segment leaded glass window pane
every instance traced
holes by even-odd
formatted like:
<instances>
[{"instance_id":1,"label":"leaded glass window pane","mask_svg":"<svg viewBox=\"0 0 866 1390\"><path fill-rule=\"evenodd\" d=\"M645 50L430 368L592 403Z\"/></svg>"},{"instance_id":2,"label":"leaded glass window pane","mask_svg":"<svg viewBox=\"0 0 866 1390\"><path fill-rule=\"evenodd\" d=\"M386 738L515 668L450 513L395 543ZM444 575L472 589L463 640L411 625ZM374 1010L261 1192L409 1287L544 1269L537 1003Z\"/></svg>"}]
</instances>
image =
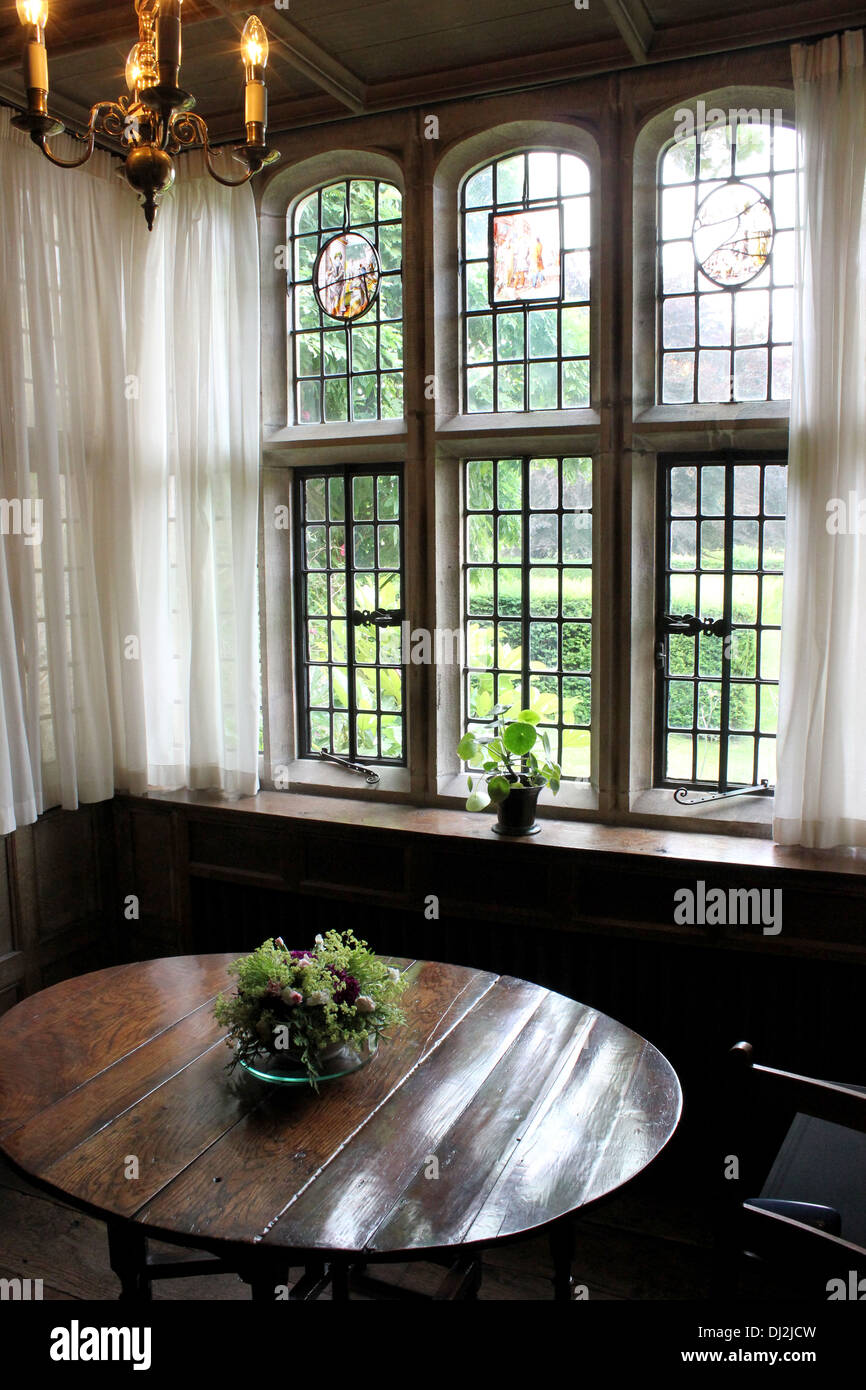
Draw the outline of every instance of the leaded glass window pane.
<instances>
[{"instance_id":1,"label":"leaded glass window pane","mask_svg":"<svg viewBox=\"0 0 866 1390\"><path fill-rule=\"evenodd\" d=\"M659 600L657 619L656 780L661 785L705 787L754 786L766 777L770 787L775 781L779 662L785 541L786 463L782 457L733 455L697 459L679 454L660 463Z\"/></svg>"},{"instance_id":2,"label":"leaded glass window pane","mask_svg":"<svg viewBox=\"0 0 866 1390\"><path fill-rule=\"evenodd\" d=\"M362 466L299 472L295 480L296 605L300 620L297 630L301 756L315 756L323 749L354 761L406 764L405 716L405 672L402 648L404 565L402 475L397 466Z\"/></svg>"},{"instance_id":3,"label":"leaded glass window pane","mask_svg":"<svg viewBox=\"0 0 866 1390\"><path fill-rule=\"evenodd\" d=\"M658 198L658 401L668 405L787 400L790 396L796 190L796 142L794 130L778 123L748 123L716 125L671 143L660 156Z\"/></svg>"},{"instance_id":4,"label":"leaded glass window pane","mask_svg":"<svg viewBox=\"0 0 866 1390\"><path fill-rule=\"evenodd\" d=\"M288 271L288 324L296 424L344 423L403 418L402 195L394 185L377 179L340 180L316 190L299 200L289 214L288 223L291 264ZM381 271L378 295L368 311L348 324L339 322L320 310L313 287L313 273L320 248L342 230L360 233L378 249Z\"/></svg>"},{"instance_id":5,"label":"leaded glass window pane","mask_svg":"<svg viewBox=\"0 0 866 1390\"><path fill-rule=\"evenodd\" d=\"M591 236L590 171L584 160L574 155L536 149L507 155L468 175L461 189L461 287L463 382L463 407L466 413L519 412L581 408L590 405L590 316Z\"/></svg>"},{"instance_id":6,"label":"leaded glass window pane","mask_svg":"<svg viewBox=\"0 0 866 1390\"><path fill-rule=\"evenodd\" d=\"M463 589L465 624L464 712L468 727L483 727L495 703L509 707L508 719L530 705L542 716L539 728L547 731L565 778L589 781L591 768L593 606L592 561L592 459L584 457L470 459L464 466L464 544Z\"/></svg>"}]
</instances>

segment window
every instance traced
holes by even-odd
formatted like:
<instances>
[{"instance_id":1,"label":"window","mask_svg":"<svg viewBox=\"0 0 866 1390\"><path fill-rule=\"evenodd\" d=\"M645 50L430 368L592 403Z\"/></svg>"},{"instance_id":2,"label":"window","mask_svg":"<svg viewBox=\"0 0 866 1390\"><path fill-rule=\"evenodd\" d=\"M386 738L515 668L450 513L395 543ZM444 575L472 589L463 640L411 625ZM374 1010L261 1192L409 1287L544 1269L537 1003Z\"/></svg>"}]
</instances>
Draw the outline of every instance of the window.
<instances>
[{"instance_id":1,"label":"window","mask_svg":"<svg viewBox=\"0 0 866 1390\"><path fill-rule=\"evenodd\" d=\"M796 194L796 140L790 126L768 123L714 125L667 145L659 160L658 201L658 399L661 404L707 403L784 400L790 397Z\"/></svg>"},{"instance_id":2,"label":"window","mask_svg":"<svg viewBox=\"0 0 866 1390\"><path fill-rule=\"evenodd\" d=\"M466 631L465 708L468 722L489 720L494 703L507 706L513 715L529 706L541 715L539 728L547 730L565 778L589 780L591 767L592 575L592 461L589 457L517 458L471 460L464 465L465 527L463 577Z\"/></svg>"},{"instance_id":3,"label":"window","mask_svg":"<svg viewBox=\"0 0 866 1390\"><path fill-rule=\"evenodd\" d=\"M763 777L774 784L782 594L785 542L786 467L783 456L718 455L695 459L681 455L660 461L657 645L657 784L717 787L757 785Z\"/></svg>"},{"instance_id":4,"label":"window","mask_svg":"<svg viewBox=\"0 0 866 1390\"><path fill-rule=\"evenodd\" d=\"M575 155L535 150L511 154L483 166L462 183L460 204L461 242L463 398L466 413L550 410L586 407L590 405L590 174L587 162Z\"/></svg>"},{"instance_id":5,"label":"window","mask_svg":"<svg viewBox=\"0 0 866 1390\"><path fill-rule=\"evenodd\" d=\"M402 197L396 186L383 180L354 178L327 185L303 197L289 214L292 274L289 285L289 360L293 363L296 421L299 425L403 418ZM369 309L349 325L328 316L320 308L313 288L313 274L321 247L343 231L360 233L377 248L381 272L379 292Z\"/></svg>"},{"instance_id":6,"label":"window","mask_svg":"<svg viewBox=\"0 0 866 1390\"><path fill-rule=\"evenodd\" d=\"M300 756L313 758L323 749L353 760L405 765L405 672L402 664L403 574L403 509L401 472L395 467L360 466L298 471L295 477L297 655Z\"/></svg>"}]
</instances>

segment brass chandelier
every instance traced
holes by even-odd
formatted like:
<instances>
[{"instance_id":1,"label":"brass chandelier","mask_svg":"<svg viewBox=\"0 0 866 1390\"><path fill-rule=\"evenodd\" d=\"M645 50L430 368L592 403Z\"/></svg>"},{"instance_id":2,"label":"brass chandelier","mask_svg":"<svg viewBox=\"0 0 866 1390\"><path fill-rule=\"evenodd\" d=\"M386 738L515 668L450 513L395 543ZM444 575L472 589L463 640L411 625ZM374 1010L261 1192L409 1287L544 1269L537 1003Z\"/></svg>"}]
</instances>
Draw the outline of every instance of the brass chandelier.
<instances>
[{"instance_id":1,"label":"brass chandelier","mask_svg":"<svg viewBox=\"0 0 866 1390\"><path fill-rule=\"evenodd\" d=\"M266 31L257 16L249 17L241 35L241 53L245 74L245 143L234 147L234 156L247 170L237 179L227 178L214 168L206 121L193 111L194 97L178 85L181 59L181 0L134 0L140 36L128 55L125 73L129 94L114 101L99 101L91 107L86 134L71 133L86 144L82 157L68 161L58 158L49 147L48 138L65 130L63 124L50 118L47 101L49 89L45 28L48 17L48 0L17 0L18 17L28 34L24 52L24 74L29 108L12 123L29 133L31 139L52 163L63 168L79 168L93 155L97 133L120 142L126 153L123 174L141 203L150 230L160 198L172 185L176 174L171 156L186 148L202 147L210 176L229 188L245 183L265 165L279 159L279 152L266 146L267 94L264 77L269 48Z\"/></svg>"}]
</instances>

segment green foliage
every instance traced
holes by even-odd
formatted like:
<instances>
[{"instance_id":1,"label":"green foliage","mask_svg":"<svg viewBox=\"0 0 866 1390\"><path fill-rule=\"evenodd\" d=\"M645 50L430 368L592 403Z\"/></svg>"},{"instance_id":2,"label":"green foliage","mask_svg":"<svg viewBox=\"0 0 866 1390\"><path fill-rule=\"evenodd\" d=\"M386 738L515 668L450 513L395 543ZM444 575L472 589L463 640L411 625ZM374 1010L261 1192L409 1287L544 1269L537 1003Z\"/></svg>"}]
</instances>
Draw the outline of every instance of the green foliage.
<instances>
[{"instance_id":1,"label":"green foliage","mask_svg":"<svg viewBox=\"0 0 866 1390\"><path fill-rule=\"evenodd\" d=\"M251 954L234 962L228 969L238 980L235 994L218 996L214 1009L215 1019L228 1029L227 1043L234 1048L230 1071L242 1060L250 1062L264 1053L295 1056L303 1063L311 1083L317 1085L319 1052L331 1044L343 1041L358 1049L382 1038L388 1028L406 1023L405 1016L397 1003L408 982L384 963L350 931L331 931L317 938L313 947L303 954L289 952L279 938L267 940Z\"/></svg>"},{"instance_id":2,"label":"green foliage","mask_svg":"<svg viewBox=\"0 0 866 1390\"><path fill-rule=\"evenodd\" d=\"M467 811L481 811L491 804L500 805L515 787L549 787L554 794L558 793L561 777L561 767L551 759L549 737L545 731L540 736L536 727L542 716L535 710L520 710L515 720L506 722L503 717L508 712L509 706L499 704L492 707L492 722L489 730L470 730L463 735L456 750L462 761L481 766L485 775L477 785L472 778L468 778L469 796L466 803ZM536 750L540 742L543 753L540 759Z\"/></svg>"}]
</instances>

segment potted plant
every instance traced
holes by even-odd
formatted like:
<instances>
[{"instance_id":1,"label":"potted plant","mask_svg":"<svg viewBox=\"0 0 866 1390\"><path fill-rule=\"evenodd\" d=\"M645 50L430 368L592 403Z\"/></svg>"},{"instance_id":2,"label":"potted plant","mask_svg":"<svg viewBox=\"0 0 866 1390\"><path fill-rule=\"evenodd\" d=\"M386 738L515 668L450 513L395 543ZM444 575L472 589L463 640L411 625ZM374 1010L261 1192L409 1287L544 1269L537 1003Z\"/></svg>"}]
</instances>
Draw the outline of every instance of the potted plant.
<instances>
[{"instance_id":1,"label":"potted plant","mask_svg":"<svg viewBox=\"0 0 866 1390\"><path fill-rule=\"evenodd\" d=\"M503 718L509 707L497 704L492 711L493 718L489 730L471 729L463 735L456 749L460 758L474 767L481 766L484 776L475 782L471 776L467 779L469 794L466 804L469 811L484 811L491 803L496 806L498 823L493 828L496 833L507 836L521 836L539 833L540 828L535 819L538 796L545 785L555 794L559 791L561 768L552 758L548 733L541 731L540 738L542 757L538 756L539 732L536 727L541 717L533 710L521 710L515 719L506 722Z\"/></svg>"},{"instance_id":2,"label":"potted plant","mask_svg":"<svg viewBox=\"0 0 866 1390\"><path fill-rule=\"evenodd\" d=\"M233 1050L229 1071L238 1064L272 1081L306 1080L316 1089L326 1071L334 1074L333 1054L349 1050L351 1060L335 1069L341 1075L373 1055L386 1029L406 1023L397 1001L408 983L398 970L387 965L350 931L329 931L316 937L310 950L289 950L281 938L269 939L249 955L230 964L228 972L238 979L235 993L217 997L214 1010L217 1021L229 1029L226 1040Z\"/></svg>"}]
</instances>

